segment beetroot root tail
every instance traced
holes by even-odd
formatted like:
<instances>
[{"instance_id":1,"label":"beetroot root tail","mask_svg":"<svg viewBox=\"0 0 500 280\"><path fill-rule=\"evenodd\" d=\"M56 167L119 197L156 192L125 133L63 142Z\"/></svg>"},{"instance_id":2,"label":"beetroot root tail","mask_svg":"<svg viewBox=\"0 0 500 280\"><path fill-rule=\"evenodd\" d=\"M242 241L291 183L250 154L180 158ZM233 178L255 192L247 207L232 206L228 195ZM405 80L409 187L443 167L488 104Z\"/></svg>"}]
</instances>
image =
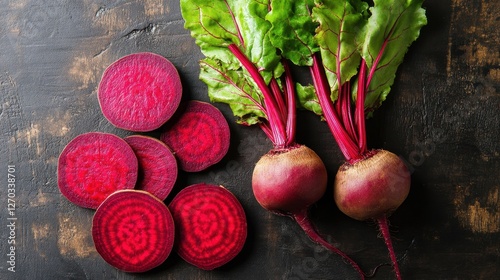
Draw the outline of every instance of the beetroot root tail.
<instances>
[{"instance_id":1,"label":"beetroot root tail","mask_svg":"<svg viewBox=\"0 0 500 280\"><path fill-rule=\"evenodd\" d=\"M395 251L394 250L390 233L388 224L388 220L386 215L383 215L383 216L377 219L377 222L380 230L384 239L384 241L388 249L390 258L392 262L392 264L394 271L397 280L401 280L402 279L401 274L398 263Z\"/></svg>"},{"instance_id":2,"label":"beetroot root tail","mask_svg":"<svg viewBox=\"0 0 500 280\"><path fill-rule=\"evenodd\" d=\"M321 245L332 252L340 256L343 260L349 264L357 271L360 276L360 279L365 279L366 274L363 271L355 261L342 251L334 246L328 242L322 237L319 234L316 230L314 226L311 222L306 211L300 213L291 215L292 217L313 241Z\"/></svg>"}]
</instances>

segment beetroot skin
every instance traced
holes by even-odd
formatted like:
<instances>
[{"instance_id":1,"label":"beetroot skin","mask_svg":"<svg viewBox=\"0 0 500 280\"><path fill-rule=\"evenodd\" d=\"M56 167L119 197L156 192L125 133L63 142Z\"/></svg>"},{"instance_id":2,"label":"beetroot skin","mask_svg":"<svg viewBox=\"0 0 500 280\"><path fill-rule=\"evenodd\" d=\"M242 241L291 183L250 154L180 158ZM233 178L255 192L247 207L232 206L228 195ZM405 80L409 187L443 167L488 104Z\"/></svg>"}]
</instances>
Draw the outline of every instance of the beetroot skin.
<instances>
[{"instance_id":1,"label":"beetroot skin","mask_svg":"<svg viewBox=\"0 0 500 280\"><path fill-rule=\"evenodd\" d=\"M171 213L164 203L146 191L134 190L122 190L112 194L99 206L94 215L92 226L92 237L97 251L107 263L119 269L128 272L145 272L158 266L166 260L172 251L175 235L175 226Z\"/></svg>"},{"instance_id":2,"label":"beetroot skin","mask_svg":"<svg viewBox=\"0 0 500 280\"><path fill-rule=\"evenodd\" d=\"M182 96L182 86L180 77L174 65L167 59L157 54L147 52L131 54L123 57L111 64L104 72L98 88L98 99L103 114L110 123L119 128L131 131L143 132L150 131L158 128L171 118L178 107Z\"/></svg>"},{"instance_id":3,"label":"beetroot skin","mask_svg":"<svg viewBox=\"0 0 500 280\"><path fill-rule=\"evenodd\" d=\"M369 153L368 157L352 164L348 163L343 164L339 169L335 179L334 194L335 201L341 211L350 217L359 220L377 219L385 215L389 215L401 205L408 195L410 188L411 179L409 170L404 163L397 155L385 150L376 150Z\"/></svg>"},{"instance_id":4,"label":"beetroot skin","mask_svg":"<svg viewBox=\"0 0 500 280\"><path fill-rule=\"evenodd\" d=\"M166 144L155 138L142 135L134 135L126 137L125 140L133 149L138 159L139 165L139 176L136 188L147 191L161 200L165 200L173 188L177 178L178 172L178 168L176 159Z\"/></svg>"},{"instance_id":5,"label":"beetroot skin","mask_svg":"<svg viewBox=\"0 0 500 280\"><path fill-rule=\"evenodd\" d=\"M327 180L327 172L323 163L317 154L308 147L302 145L280 150L273 150L269 153L263 156L257 163L253 172L252 183L253 192L256 199L262 207L275 213L297 214L319 200L324 194L326 190Z\"/></svg>"},{"instance_id":6,"label":"beetroot skin","mask_svg":"<svg viewBox=\"0 0 500 280\"><path fill-rule=\"evenodd\" d=\"M217 268L231 261L243 248L247 235L247 223L245 213L242 206L235 196L228 190L221 186L211 185L202 183L186 187L177 194L169 205L177 228L176 243L177 253L187 262L201 269L210 270Z\"/></svg>"},{"instance_id":7,"label":"beetroot skin","mask_svg":"<svg viewBox=\"0 0 500 280\"><path fill-rule=\"evenodd\" d=\"M217 163L227 154L230 144L230 133L229 126L223 115L216 107L209 103L194 100L188 102L185 109L171 126L166 127L159 138L170 147L179 161L179 165L182 170L189 172L196 172L201 171Z\"/></svg>"},{"instance_id":8,"label":"beetroot skin","mask_svg":"<svg viewBox=\"0 0 500 280\"><path fill-rule=\"evenodd\" d=\"M138 161L132 149L124 140L113 134L97 132L90 132L78 136L68 143L59 156L58 165L58 185L61 192L67 199L77 205L87 208L95 209L112 193L117 190L134 188L137 180L138 172Z\"/></svg>"}]
</instances>

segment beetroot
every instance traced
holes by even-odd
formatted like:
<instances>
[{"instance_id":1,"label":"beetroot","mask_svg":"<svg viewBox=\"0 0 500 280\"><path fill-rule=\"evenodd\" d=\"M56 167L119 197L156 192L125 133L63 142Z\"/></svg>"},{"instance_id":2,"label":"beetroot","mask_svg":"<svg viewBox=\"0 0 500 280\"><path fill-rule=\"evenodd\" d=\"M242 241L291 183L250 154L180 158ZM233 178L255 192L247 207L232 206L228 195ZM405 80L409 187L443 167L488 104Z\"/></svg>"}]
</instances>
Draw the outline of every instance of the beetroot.
<instances>
[{"instance_id":1,"label":"beetroot","mask_svg":"<svg viewBox=\"0 0 500 280\"><path fill-rule=\"evenodd\" d=\"M242 205L230 191L223 187L201 183L186 187L177 194L169 205L176 225L176 251L187 262L199 268L206 270L212 270L229 262L242 250L247 236L247 226L246 217Z\"/></svg>"},{"instance_id":2,"label":"beetroot","mask_svg":"<svg viewBox=\"0 0 500 280\"><path fill-rule=\"evenodd\" d=\"M411 179L409 170L398 156L386 150L374 150L369 153L369 157L363 160L352 163L345 162L339 169L335 178L334 197L336 204L343 213L355 219L363 221L370 219L376 219L390 214L394 211L401 205L408 195L410 188Z\"/></svg>"},{"instance_id":3,"label":"beetroot","mask_svg":"<svg viewBox=\"0 0 500 280\"><path fill-rule=\"evenodd\" d=\"M167 127L161 134L160 139L168 145L174 152L179 161L180 168L185 171L190 172L196 172L201 171L219 162L225 156L228 151L230 143L230 132L228 124L222 113L214 106L208 103L199 101L189 101L185 109L173 125Z\"/></svg>"},{"instance_id":4,"label":"beetroot","mask_svg":"<svg viewBox=\"0 0 500 280\"><path fill-rule=\"evenodd\" d=\"M119 269L128 272L142 272L150 270L162 264L170 254L174 244L175 228L172 216L166 205L148 192L137 190L122 190L112 194L101 204L95 213L92 225L92 237L97 251L107 263Z\"/></svg>"},{"instance_id":5,"label":"beetroot","mask_svg":"<svg viewBox=\"0 0 500 280\"><path fill-rule=\"evenodd\" d=\"M98 88L98 99L103 114L108 121L118 128L140 132L151 131L158 128L171 118L180 103L182 92L182 84L178 73L174 65L167 59L157 54L145 52L131 54L123 57L111 64L104 72Z\"/></svg>"},{"instance_id":6,"label":"beetroot","mask_svg":"<svg viewBox=\"0 0 500 280\"><path fill-rule=\"evenodd\" d=\"M139 174L138 183L135 189L141 189L149 192L161 200L165 200L166 198L173 188L177 178L178 172L177 162L174 156L168 147L163 142L152 137L140 135L133 135L127 137L124 139L133 149L138 159L139 165Z\"/></svg>"},{"instance_id":7,"label":"beetroot","mask_svg":"<svg viewBox=\"0 0 500 280\"><path fill-rule=\"evenodd\" d=\"M97 132L90 132L78 136L68 143L59 156L58 167L58 185L61 192L68 200L82 207L95 209L112 193L117 190L134 188L137 180L138 168L138 161L132 149L124 140L113 134Z\"/></svg>"},{"instance_id":8,"label":"beetroot","mask_svg":"<svg viewBox=\"0 0 500 280\"><path fill-rule=\"evenodd\" d=\"M326 190L327 180L327 172L325 166L317 154L306 146L300 145L286 149L274 150L261 157L254 168L252 180L252 188L256 199L262 207L270 211L281 214L298 214L319 200L324 194Z\"/></svg>"},{"instance_id":9,"label":"beetroot","mask_svg":"<svg viewBox=\"0 0 500 280\"><path fill-rule=\"evenodd\" d=\"M336 176L334 186L334 200L341 211L348 216L361 221L370 220L375 220L378 225L388 249L390 258L392 262L395 274L398 280L402 279L401 274L392 242L388 224L388 217L404 202L408 195L410 190L411 180L410 172L404 163L397 155L385 150L369 150L364 153L363 157L344 163L339 169Z\"/></svg>"}]
</instances>

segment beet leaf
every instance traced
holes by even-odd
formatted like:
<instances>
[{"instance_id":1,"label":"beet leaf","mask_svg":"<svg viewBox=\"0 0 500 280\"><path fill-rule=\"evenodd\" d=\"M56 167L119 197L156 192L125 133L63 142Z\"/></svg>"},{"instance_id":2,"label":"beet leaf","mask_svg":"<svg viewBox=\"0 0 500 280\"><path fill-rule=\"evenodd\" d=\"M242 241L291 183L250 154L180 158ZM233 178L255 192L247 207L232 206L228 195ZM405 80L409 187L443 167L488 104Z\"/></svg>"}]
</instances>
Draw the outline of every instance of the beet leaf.
<instances>
[{"instance_id":1,"label":"beet leaf","mask_svg":"<svg viewBox=\"0 0 500 280\"><path fill-rule=\"evenodd\" d=\"M270 40L270 34L271 24L265 18L269 11L269 1L245 1L241 0L225 1L193 1L181 0L181 7L182 15L186 22L185 27L190 30L205 57L200 63L200 79L208 85L208 94L212 102L221 102L229 105L239 124L252 125L259 124L276 148L290 146L294 141L295 127L295 90L286 64L282 63L283 59Z\"/></svg>"},{"instance_id":2,"label":"beet leaf","mask_svg":"<svg viewBox=\"0 0 500 280\"><path fill-rule=\"evenodd\" d=\"M282 0L270 0L271 9L266 17L272 26L270 30L270 40L274 46L281 50L281 55L296 65L312 65L312 54L320 50L315 43L314 36L315 29L317 28L317 23L313 22L311 18L311 9L314 4L313 0L290 1Z\"/></svg>"},{"instance_id":3,"label":"beet leaf","mask_svg":"<svg viewBox=\"0 0 500 280\"><path fill-rule=\"evenodd\" d=\"M340 1L328 0L313 9L313 17L319 24L315 37L321 49L321 57L332 92L336 99L340 91L345 90L342 86L357 74L357 70L361 59L360 55L357 50L359 45L355 37L365 25L366 20L364 15L367 8L367 4L358 0L352 1Z\"/></svg>"},{"instance_id":4,"label":"beet leaf","mask_svg":"<svg viewBox=\"0 0 500 280\"><path fill-rule=\"evenodd\" d=\"M181 0L181 9L182 15L185 20L185 28L191 31L191 35L195 38L197 44L205 56L209 58L216 58L231 69L237 69L241 67L238 60L234 56L228 48L229 45L234 44L244 49L245 53L251 61L259 63L259 67L266 69L266 80L269 81L271 77L270 73L276 68L280 61L280 57L276 54L275 49L270 43L268 33L270 26L265 20L264 17L267 12L267 6L266 1L260 2L255 1L237 0L228 1L218 0L213 1L189 0Z\"/></svg>"},{"instance_id":5,"label":"beet leaf","mask_svg":"<svg viewBox=\"0 0 500 280\"><path fill-rule=\"evenodd\" d=\"M365 28L364 32L361 32L358 40L362 42L360 52L366 64L367 70L366 83L365 81L366 91L365 108L370 112L379 107L388 94L394 81L398 66L402 63L404 56L412 42L416 40L419 36L421 27L425 25L427 21L425 14L425 10L421 8L423 0L406 1L396 0L389 1L381 0L377 0L370 9L371 15Z\"/></svg>"}]
</instances>

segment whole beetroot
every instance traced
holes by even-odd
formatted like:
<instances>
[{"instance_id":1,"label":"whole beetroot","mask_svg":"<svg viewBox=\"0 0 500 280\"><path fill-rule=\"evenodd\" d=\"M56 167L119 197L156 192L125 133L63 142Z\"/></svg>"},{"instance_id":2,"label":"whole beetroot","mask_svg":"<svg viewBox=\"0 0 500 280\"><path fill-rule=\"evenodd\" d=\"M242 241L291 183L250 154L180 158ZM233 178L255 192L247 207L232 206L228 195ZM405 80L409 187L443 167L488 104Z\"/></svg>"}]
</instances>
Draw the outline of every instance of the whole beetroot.
<instances>
[{"instance_id":1,"label":"whole beetroot","mask_svg":"<svg viewBox=\"0 0 500 280\"><path fill-rule=\"evenodd\" d=\"M327 171L320 157L311 149L303 145L298 145L285 149L276 149L271 151L260 158L254 169L252 179L252 188L256 199L262 207L270 211L281 214L289 214L293 215L298 214L319 200L324 194L326 190L327 180Z\"/></svg>"},{"instance_id":2,"label":"whole beetroot","mask_svg":"<svg viewBox=\"0 0 500 280\"><path fill-rule=\"evenodd\" d=\"M334 197L336 203L340 210L347 215L355 219L363 221L388 215L396 210L404 201L408 195L410 188L411 179L409 170L401 159L393 153L385 150L374 150L369 153L369 157L351 164L347 162L340 167L335 178Z\"/></svg>"}]
</instances>

